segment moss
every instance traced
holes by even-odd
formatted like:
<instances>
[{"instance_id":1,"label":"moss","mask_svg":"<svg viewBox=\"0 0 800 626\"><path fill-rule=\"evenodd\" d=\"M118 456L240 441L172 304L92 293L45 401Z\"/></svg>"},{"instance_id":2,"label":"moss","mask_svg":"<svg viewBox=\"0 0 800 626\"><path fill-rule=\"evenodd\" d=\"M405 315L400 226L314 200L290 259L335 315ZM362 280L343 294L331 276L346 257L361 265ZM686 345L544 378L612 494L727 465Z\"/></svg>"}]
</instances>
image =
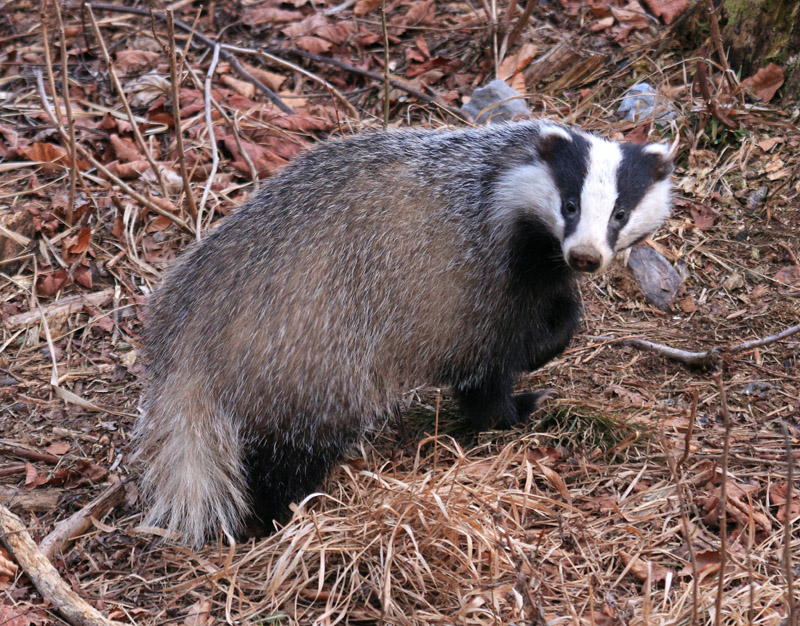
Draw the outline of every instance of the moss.
<instances>
[{"instance_id":1,"label":"moss","mask_svg":"<svg viewBox=\"0 0 800 626\"><path fill-rule=\"evenodd\" d=\"M753 19L757 19L765 0L725 0L723 5L725 13L731 22L739 22L743 20Z\"/></svg>"}]
</instances>

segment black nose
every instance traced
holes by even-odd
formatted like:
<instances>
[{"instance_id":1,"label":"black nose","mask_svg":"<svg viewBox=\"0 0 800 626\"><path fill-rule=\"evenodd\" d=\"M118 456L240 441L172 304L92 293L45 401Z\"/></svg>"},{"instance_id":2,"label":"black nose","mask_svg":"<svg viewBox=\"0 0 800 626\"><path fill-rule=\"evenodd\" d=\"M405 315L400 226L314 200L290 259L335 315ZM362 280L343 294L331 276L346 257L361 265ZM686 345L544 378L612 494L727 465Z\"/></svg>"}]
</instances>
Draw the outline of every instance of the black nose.
<instances>
[{"instance_id":1,"label":"black nose","mask_svg":"<svg viewBox=\"0 0 800 626\"><path fill-rule=\"evenodd\" d=\"M578 246L569 252L568 259L568 263L572 269L582 272L594 272L600 267L601 261L599 253L594 249L584 246Z\"/></svg>"}]
</instances>

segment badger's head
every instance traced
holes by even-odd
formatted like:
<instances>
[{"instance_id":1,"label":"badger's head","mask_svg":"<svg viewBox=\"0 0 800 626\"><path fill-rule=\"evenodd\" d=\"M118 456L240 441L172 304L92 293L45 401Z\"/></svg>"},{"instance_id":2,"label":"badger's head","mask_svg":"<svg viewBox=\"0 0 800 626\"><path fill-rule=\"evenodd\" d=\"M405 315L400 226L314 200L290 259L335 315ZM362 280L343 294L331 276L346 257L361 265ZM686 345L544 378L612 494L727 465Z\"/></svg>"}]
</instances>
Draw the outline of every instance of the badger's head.
<instances>
[{"instance_id":1,"label":"badger's head","mask_svg":"<svg viewBox=\"0 0 800 626\"><path fill-rule=\"evenodd\" d=\"M621 144L549 123L538 124L532 161L514 166L500 180L498 198L505 208L539 223L560 241L564 260L574 271L593 272L606 268L616 253L641 241L661 226L670 212L671 164L668 146L661 144Z\"/></svg>"}]
</instances>

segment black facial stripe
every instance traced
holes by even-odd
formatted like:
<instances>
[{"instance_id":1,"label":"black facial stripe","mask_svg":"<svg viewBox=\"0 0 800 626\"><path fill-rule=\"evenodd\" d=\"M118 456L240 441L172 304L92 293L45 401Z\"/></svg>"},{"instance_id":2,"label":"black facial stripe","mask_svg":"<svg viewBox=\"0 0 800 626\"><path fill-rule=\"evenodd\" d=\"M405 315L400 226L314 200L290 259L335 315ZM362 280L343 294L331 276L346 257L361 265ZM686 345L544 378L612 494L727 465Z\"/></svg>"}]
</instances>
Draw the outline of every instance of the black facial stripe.
<instances>
[{"instance_id":1,"label":"black facial stripe","mask_svg":"<svg viewBox=\"0 0 800 626\"><path fill-rule=\"evenodd\" d=\"M564 238L568 237L576 228L580 218L581 210L580 200L582 187L588 171L590 148L590 142L579 134L570 132L573 141L561 141L552 146L542 157L549 166L561 198L561 208L565 223ZM566 207L569 200L573 200L577 209L574 213L568 213Z\"/></svg>"},{"instance_id":2,"label":"black facial stripe","mask_svg":"<svg viewBox=\"0 0 800 626\"><path fill-rule=\"evenodd\" d=\"M627 224L631 214L636 208L657 178L656 174L664 168L664 159L661 155L643 152L641 145L633 144L621 144L622 157L617 174L617 190L618 194L616 206L608 223L607 238L609 246L614 249L621 229ZM618 210L624 210L626 214L624 220L616 221L615 216Z\"/></svg>"}]
</instances>

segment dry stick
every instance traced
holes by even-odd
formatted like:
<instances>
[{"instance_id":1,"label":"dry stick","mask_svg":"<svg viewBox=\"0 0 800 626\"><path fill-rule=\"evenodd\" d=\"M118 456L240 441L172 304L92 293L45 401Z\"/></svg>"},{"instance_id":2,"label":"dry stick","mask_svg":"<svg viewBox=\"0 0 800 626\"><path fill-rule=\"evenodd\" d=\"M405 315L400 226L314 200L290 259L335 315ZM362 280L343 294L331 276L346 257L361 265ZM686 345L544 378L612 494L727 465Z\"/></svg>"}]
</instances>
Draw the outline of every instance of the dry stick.
<instances>
[{"instance_id":1,"label":"dry stick","mask_svg":"<svg viewBox=\"0 0 800 626\"><path fill-rule=\"evenodd\" d=\"M296 112L290 107L270 88L251 74L239 61L234 55L223 50L220 55L243 77L253 84L261 91L283 112L290 115ZM95 10L124 13L147 16L152 16L161 21L167 21L167 16L163 13L132 7L101 3L91 3L91 7ZM174 26L183 31L189 33L194 32L194 37L210 48L214 47L218 42L194 30L192 26L179 19L173 19Z\"/></svg>"},{"instance_id":2,"label":"dry stick","mask_svg":"<svg viewBox=\"0 0 800 626\"><path fill-rule=\"evenodd\" d=\"M207 199L209 194L217 171L219 160L218 152L211 114L211 81L219 59L220 47L218 43L214 48L212 60L207 73L204 86L204 97L205 119L209 137L209 141L212 151L212 166L201 199L200 204L197 210L196 228L197 238L200 239L202 228L202 217Z\"/></svg>"},{"instance_id":3,"label":"dry stick","mask_svg":"<svg viewBox=\"0 0 800 626\"><path fill-rule=\"evenodd\" d=\"M675 461L671 454L663 437L661 437L660 442L663 449L675 484L678 497L681 516L682 528L693 570L692 581L692 590L693 600L691 625L695 626L697 622L699 603L699 570L694 549L692 542L690 528L686 508L686 495L682 480L682 463L685 459L685 453L680 463L676 465ZM688 440L686 449L688 450Z\"/></svg>"},{"instance_id":4,"label":"dry stick","mask_svg":"<svg viewBox=\"0 0 800 626\"><path fill-rule=\"evenodd\" d=\"M734 75L728 63L722 40L717 14L712 0L706 0L707 7L707 11L710 17L710 25L712 36L720 62L723 68L724 75L732 91L732 94L739 94L740 104L744 105L743 94L741 94L735 81Z\"/></svg>"},{"instance_id":5,"label":"dry stick","mask_svg":"<svg viewBox=\"0 0 800 626\"><path fill-rule=\"evenodd\" d=\"M47 603L53 607L66 621L75 626L124 626L119 622L109 620L74 592L70 586L60 576L56 569L38 547L19 518L6 507L0 503L0 535L5 545Z\"/></svg>"},{"instance_id":6,"label":"dry stick","mask_svg":"<svg viewBox=\"0 0 800 626\"><path fill-rule=\"evenodd\" d=\"M508 37L507 48L511 48L519 37L526 26L536 5L536 0L527 0L525 8L514 29Z\"/></svg>"},{"instance_id":7,"label":"dry stick","mask_svg":"<svg viewBox=\"0 0 800 626\"><path fill-rule=\"evenodd\" d=\"M715 609L715 626L721 625L721 617L722 601L724 593L725 571L727 556L727 530L726 526L727 506L727 481L731 423L726 394L721 372L715 372L713 378L719 390L724 426L724 438L722 462L722 474L720 488L720 509L719 516L720 538L720 562L719 579Z\"/></svg>"},{"instance_id":8,"label":"dry stick","mask_svg":"<svg viewBox=\"0 0 800 626\"><path fill-rule=\"evenodd\" d=\"M390 61L388 31L387 26L385 4L385 0L381 0L380 10L381 12L381 22L384 45L384 116L383 125L384 129L388 129L390 110L390 93L391 87L389 74L390 70L389 65Z\"/></svg>"},{"instance_id":9,"label":"dry stick","mask_svg":"<svg viewBox=\"0 0 800 626\"><path fill-rule=\"evenodd\" d=\"M171 220L189 232L194 234L191 227L177 216L160 207L134 190L123 181L113 174L86 149L82 145L76 144L77 149L90 163L94 167L126 194L150 210ZM37 86L44 110L50 118L51 122L55 125L62 136L62 140L67 140L66 135L60 126L47 100L41 72L36 69ZM53 69L48 65L48 74Z\"/></svg>"},{"instance_id":10,"label":"dry stick","mask_svg":"<svg viewBox=\"0 0 800 626\"><path fill-rule=\"evenodd\" d=\"M182 180L190 214L192 218L198 218L198 213L190 183L183 145L180 111L179 88L180 84L177 65L177 57L174 24L174 18L172 10L167 10L167 22L170 70L171 78L171 88L173 104L173 114L177 148ZM202 232L197 228L195 237L199 240Z\"/></svg>"},{"instance_id":11,"label":"dry stick","mask_svg":"<svg viewBox=\"0 0 800 626\"><path fill-rule=\"evenodd\" d=\"M721 357L722 353L736 353L749 350L776 342L800 331L800 323L786 329L774 335L744 342L725 347L717 347L701 352L688 351L638 338L615 338L608 336L590 336L590 339L606 341L611 344L635 347L641 349L651 351L670 359L692 366L708 366Z\"/></svg>"},{"instance_id":12,"label":"dry stick","mask_svg":"<svg viewBox=\"0 0 800 626\"><path fill-rule=\"evenodd\" d=\"M117 482L105 489L102 494L90 502L68 518L58 522L50 533L40 542L39 547L44 555L49 559L56 553L61 552L79 536L92 527L92 518L98 519L106 514L110 509L123 503L125 498L125 483Z\"/></svg>"},{"instance_id":13,"label":"dry stick","mask_svg":"<svg viewBox=\"0 0 800 626\"><path fill-rule=\"evenodd\" d=\"M253 182L258 183L258 174L247 152L244 148L236 125L229 115L220 106L213 97L213 92L210 99L213 106L230 127L233 136L240 154L247 165ZM187 64L187 70L198 88L203 88L203 83L198 77L191 65Z\"/></svg>"},{"instance_id":14,"label":"dry stick","mask_svg":"<svg viewBox=\"0 0 800 626\"><path fill-rule=\"evenodd\" d=\"M115 68L109 54L96 19L92 10L91 5L87 5L87 10L90 21L113 85L119 96L124 108L133 132L136 141L155 175L164 198L170 198L160 168L156 163L150 152L142 135L122 86L116 73Z\"/></svg>"},{"instance_id":15,"label":"dry stick","mask_svg":"<svg viewBox=\"0 0 800 626\"><path fill-rule=\"evenodd\" d=\"M297 49L275 50L269 49L270 53L282 52L286 52L321 63L335 66L352 73L367 77L379 82L384 81L384 76L376 72L362 69L340 60L312 53ZM403 81L390 77L390 85L407 92L416 98L428 104L434 104L440 107L458 119L464 121L470 121L459 110L451 107L444 102L437 96L431 96L422 92Z\"/></svg>"},{"instance_id":16,"label":"dry stick","mask_svg":"<svg viewBox=\"0 0 800 626\"><path fill-rule=\"evenodd\" d=\"M783 563L787 587L787 600L789 611L789 616L788 626L797 626L797 620L791 552L792 531L791 518L794 463L790 434L785 422L781 422L784 436L787 465L787 485L785 499L784 540Z\"/></svg>"},{"instance_id":17,"label":"dry stick","mask_svg":"<svg viewBox=\"0 0 800 626\"><path fill-rule=\"evenodd\" d=\"M69 140L70 162L70 180L69 197L66 211L67 221L70 226L73 219L75 203L78 171L75 127L74 118L71 107L71 101L69 92L68 59L64 26L58 0L54 0L53 4L55 12L59 37L61 60L62 86L62 96L64 103L67 120ZM43 0L43 10L47 5L47 0ZM43 15L43 25L45 20Z\"/></svg>"},{"instance_id":18,"label":"dry stick","mask_svg":"<svg viewBox=\"0 0 800 626\"><path fill-rule=\"evenodd\" d=\"M688 459L690 452L690 444L694 428L699 399L699 391L695 387L693 395L692 403L687 431L684 442L684 451L678 463L678 467L681 472Z\"/></svg>"},{"instance_id":19,"label":"dry stick","mask_svg":"<svg viewBox=\"0 0 800 626\"><path fill-rule=\"evenodd\" d=\"M705 64L703 59L698 59L696 63L696 68L697 80L704 102L709 113L715 118L728 128L732 130L737 130L740 126L728 117L723 111L718 108L712 96L708 79L706 73Z\"/></svg>"},{"instance_id":20,"label":"dry stick","mask_svg":"<svg viewBox=\"0 0 800 626\"><path fill-rule=\"evenodd\" d=\"M359 128L361 123L360 116L357 110L335 86L320 76L296 64L270 53L261 51L254 48L248 48L224 44L222 48L228 50L242 53L251 54L258 56L273 63L299 73L316 82L322 85L345 105Z\"/></svg>"}]
</instances>

